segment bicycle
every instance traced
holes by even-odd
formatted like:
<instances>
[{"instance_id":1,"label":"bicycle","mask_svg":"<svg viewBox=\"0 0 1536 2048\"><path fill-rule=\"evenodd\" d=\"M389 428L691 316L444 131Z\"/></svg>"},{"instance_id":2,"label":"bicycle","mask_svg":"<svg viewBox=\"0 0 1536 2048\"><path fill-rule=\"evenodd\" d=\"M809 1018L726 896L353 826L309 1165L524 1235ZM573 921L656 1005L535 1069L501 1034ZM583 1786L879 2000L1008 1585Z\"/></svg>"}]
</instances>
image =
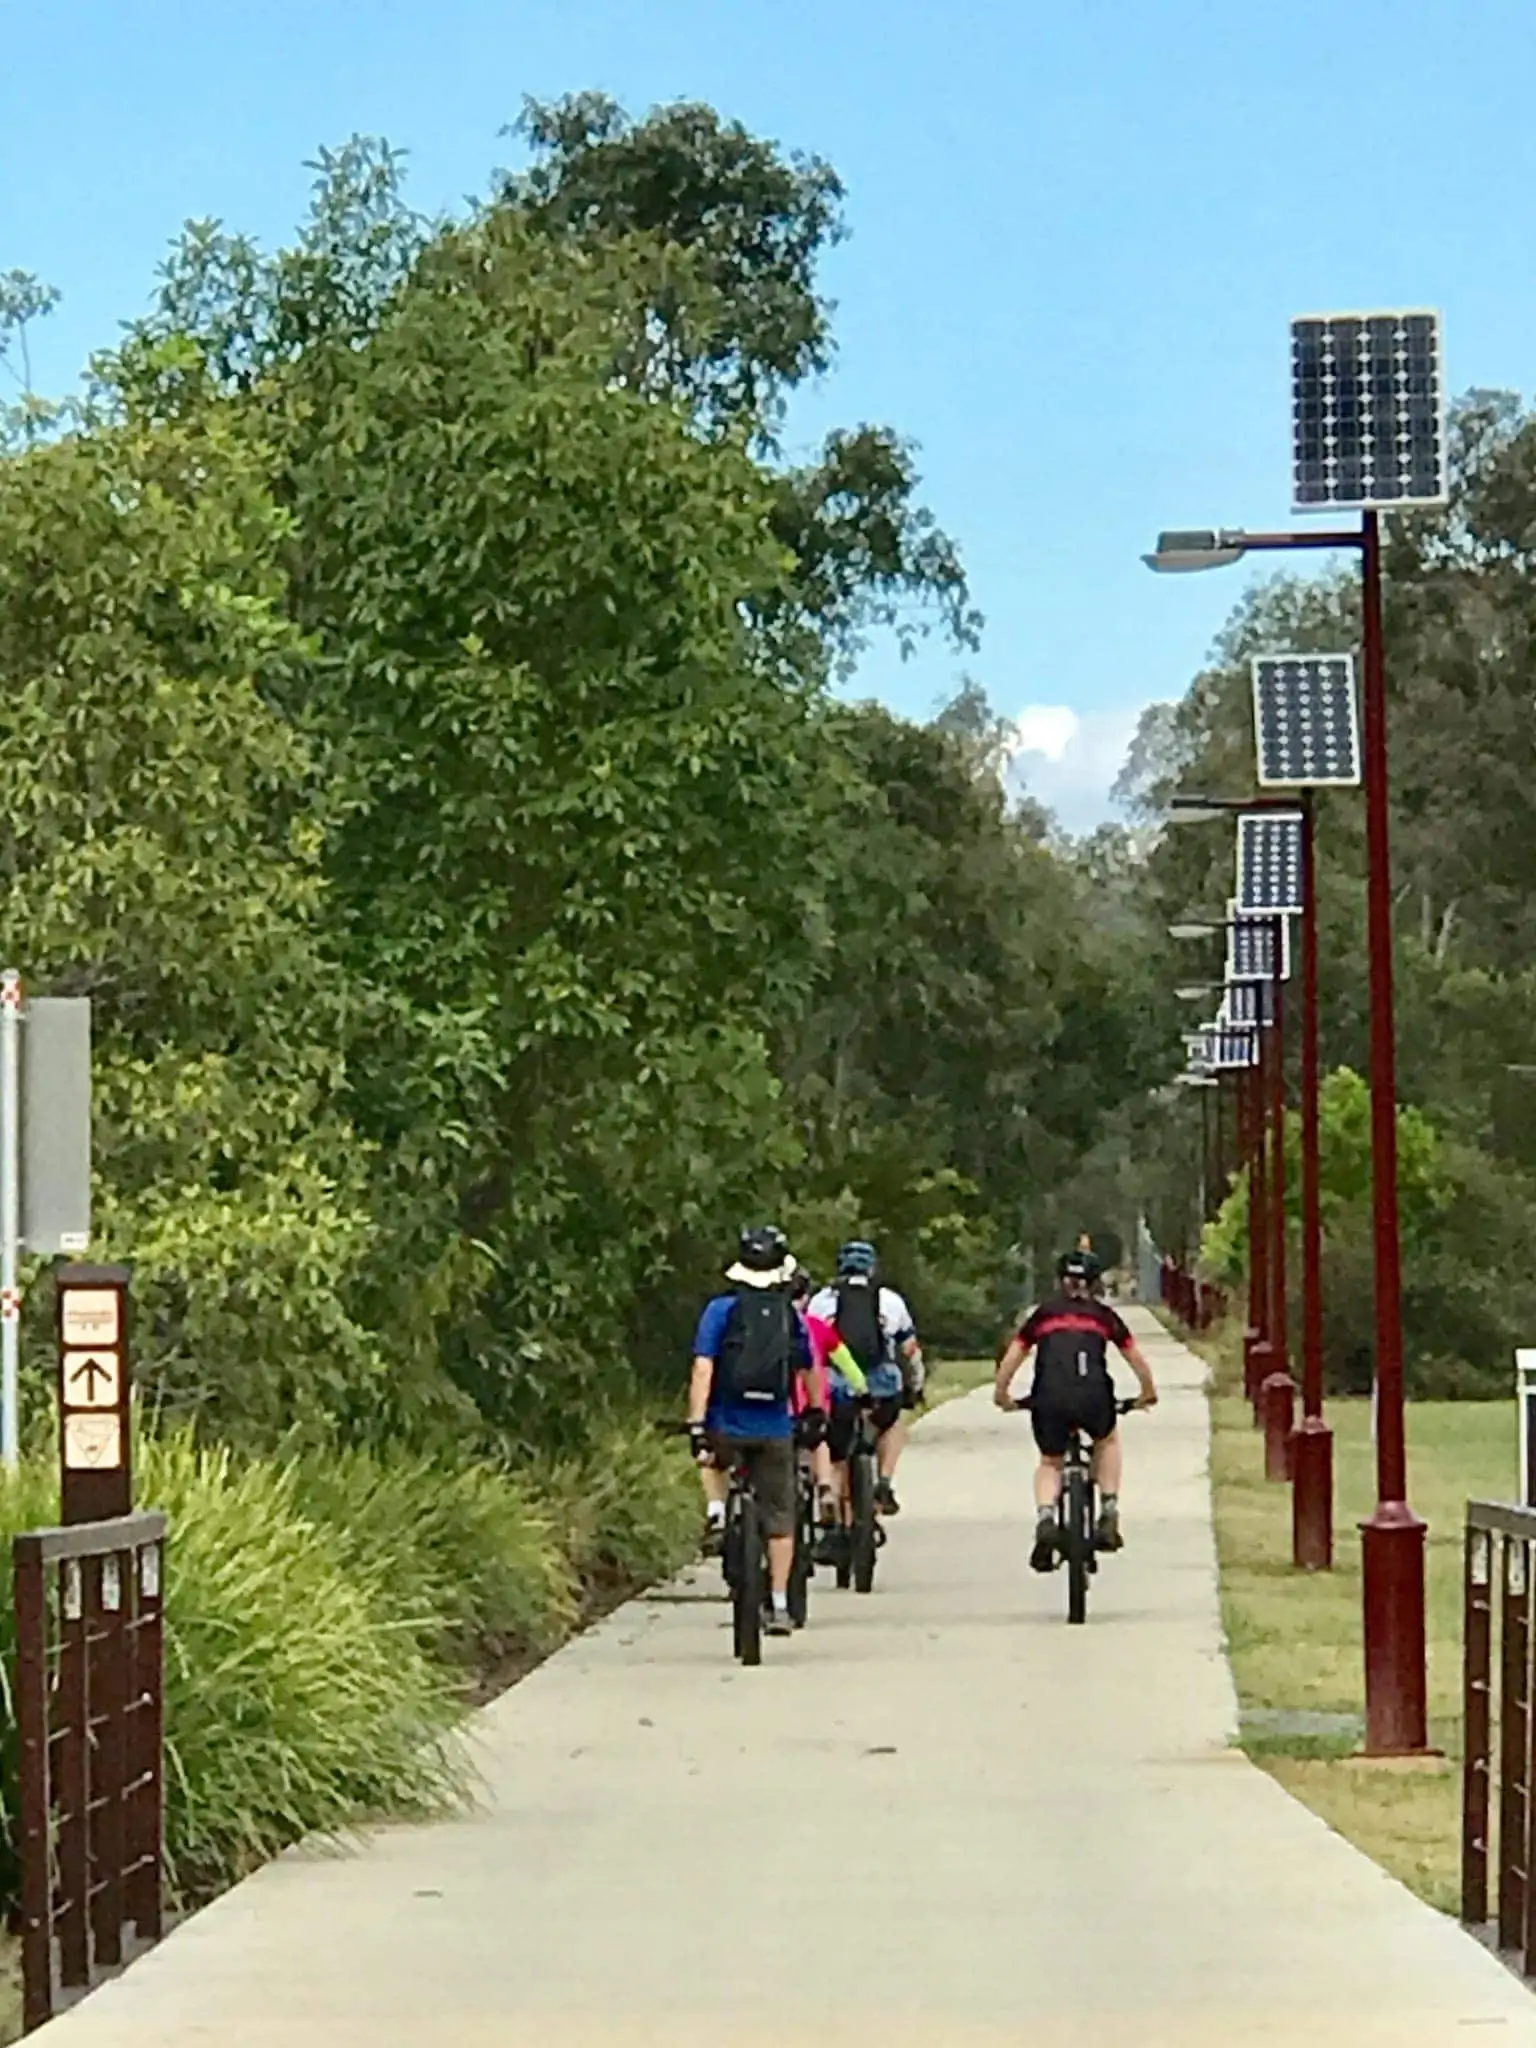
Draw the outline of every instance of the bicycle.
<instances>
[{"instance_id":1,"label":"bicycle","mask_svg":"<svg viewBox=\"0 0 1536 2048\"><path fill-rule=\"evenodd\" d=\"M788 1605L791 1622L796 1629L805 1628L808 1618L810 1585L816 1568L814 1554L820 1531L816 1486L809 1456L805 1447L798 1447L796 1461L796 1508L795 1543L788 1590Z\"/></svg>"},{"instance_id":2,"label":"bicycle","mask_svg":"<svg viewBox=\"0 0 1536 2048\"><path fill-rule=\"evenodd\" d=\"M764 1609L768 1600L767 1553L757 1502L752 1488L750 1463L738 1446L730 1462L721 1549L722 1574L731 1596L733 1613L733 1654L746 1667L761 1664ZM664 1421L655 1425L665 1435L691 1436L690 1424Z\"/></svg>"},{"instance_id":3,"label":"bicycle","mask_svg":"<svg viewBox=\"0 0 1536 2048\"><path fill-rule=\"evenodd\" d=\"M855 1398L856 1423L847 1458L849 1520L844 1529L835 1567L836 1585L866 1594L873 1589L877 1553L885 1538L878 1521L875 1498L878 1440L871 1416L871 1400L867 1395Z\"/></svg>"},{"instance_id":4,"label":"bicycle","mask_svg":"<svg viewBox=\"0 0 1536 2048\"><path fill-rule=\"evenodd\" d=\"M1068 1623L1081 1626L1086 1620L1089 1582L1097 1570L1097 1492L1092 1471L1092 1448L1082 1427L1074 1424L1070 1429L1062 1467L1062 1489L1058 1511L1059 1545L1068 1566ZM1141 1404L1135 1398L1115 1400L1116 1418L1133 1411ZM1013 1404L1020 1411L1029 1411L1033 1404L1027 1395Z\"/></svg>"}]
</instances>

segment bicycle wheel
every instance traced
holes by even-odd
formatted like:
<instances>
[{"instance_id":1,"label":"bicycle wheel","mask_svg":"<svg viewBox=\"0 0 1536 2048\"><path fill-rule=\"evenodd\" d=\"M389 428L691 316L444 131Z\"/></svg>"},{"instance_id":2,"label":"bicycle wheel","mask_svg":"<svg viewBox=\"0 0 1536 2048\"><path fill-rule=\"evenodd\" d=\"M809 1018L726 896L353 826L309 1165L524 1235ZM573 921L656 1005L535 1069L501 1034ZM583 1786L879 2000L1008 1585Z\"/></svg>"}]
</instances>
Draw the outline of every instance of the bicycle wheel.
<instances>
[{"instance_id":1,"label":"bicycle wheel","mask_svg":"<svg viewBox=\"0 0 1536 2048\"><path fill-rule=\"evenodd\" d=\"M794 1550L788 1592L788 1606L792 1625L802 1629L807 1623L810 1584L814 1569L813 1551L816 1535L814 1493L802 1484L798 1494Z\"/></svg>"},{"instance_id":2,"label":"bicycle wheel","mask_svg":"<svg viewBox=\"0 0 1536 2048\"><path fill-rule=\"evenodd\" d=\"M875 1461L870 1453L856 1451L850 1461L849 1472L852 1524L850 1535L850 1564L852 1581L856 1592L869 1593L873 1586L877 1545L876 1520L874 1499Z\"/></svg>"},{"instance_id":3,"label":"bicycle wheel","mask_svg":"<svg viewBox=\"0 0 1536 2048\"><path fill-rule=\"evenodd\" d=\"M744 1665L758 1665L761 1661L762 1609L765 1593L762 1540L756 1501L749 1493L742 1497L739 1516L739 1570L734 1591L735 1654Z\"/></svg>"},{"instance_id":4,"label":"bicycle wheel","mask_svg":"<svg viewBox=\"0 0 1536 2048\"><path fill-rule=\"evenodd\" d=\"M735 1493L728 1496L726 1518L721 1547L721 1566L723 1579L733 1599L740 1579L741 1528L740 1499Z\"/></svg>"},{"instance_id":5,"label":"bicycle wheel","mask_svg":"<svg viewBox=\"0 0 1536 2048\"><path fill-rule=\"evenodd\" d=\"M1069 1464L1065 1470L1062 1505L1063 1533L1068 1565L1068 1623L1081 1624L1086 1620L1089 1569L1091 1564L1087 1474L1079 1464Z\"/></svg>"}]
</instances>

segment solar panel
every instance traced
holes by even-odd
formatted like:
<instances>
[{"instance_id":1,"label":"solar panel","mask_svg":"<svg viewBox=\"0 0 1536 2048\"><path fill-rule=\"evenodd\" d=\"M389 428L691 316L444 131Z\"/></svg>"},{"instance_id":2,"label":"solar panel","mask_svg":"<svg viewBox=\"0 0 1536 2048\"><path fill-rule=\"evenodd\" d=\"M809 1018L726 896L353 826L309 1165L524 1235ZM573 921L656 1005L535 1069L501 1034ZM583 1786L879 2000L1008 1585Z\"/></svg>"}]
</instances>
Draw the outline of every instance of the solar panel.
<instances>
[{"instance_id":1,"label":"solar panel","mask_svg":"<svg viewBox=\"0 0 1536 2048\"><path fill-rule=\"evenodd\" d=\"M1300 913L1303 907L1302 832L1303 821L1301 812L1244 813L1238 817L1237 848L1237 903L1239 914L1279 914Z\"/></svg>"},{"instance_id":2,"label":"solar panel","mask_svg":"<svg viewBox=\"0 0 1536 2048\"><path fill-rule=\"evenodd\" d=\"M1211 1066L1218 1071L1247 1068L1258 1064L1257 1036L1251 1027L1223 1027L1213 1034Z\"/></svg>"},{"instance_id":3,"label":"solar panel","mask_svg":"<svg viewBox=\"0 0 1536 2048\"><path fill-rule=\"evenodd\" d=\"M1361 782L1359 723L1352 656L1282 654L1255 658L1252 664L1255 731L1260 785L1290 787L1330 785L1355 786Z\"/></svg>"},{"instance_id":4,"label":"solar panel","mask_svg":"<svg viewBox=\"0 0 1536 2048\"><path fill-rule=\"evenodd\" d=\"M1328 507L1389 508L1446 503L1444 388L1440 364L1440 321L1437 312L1416 310L1328 314L1295 318L1291 324L1294 510L1305 511Z\"/></svg>"},{"instance_id":5,"label":"solar panel","mask_svg":"<svg viewBox=\"0 0 1536 2048\"><path fill-rule=\"evenodd\" d=\"M1274 1021L1273 983L1267 982L1239 982L1228 984L1218 1016L1218 1023L1223 1027L1247 1025L1271 1025Z\"/></svg>"},{"instance_id":6,"label":"solar panel","mask_svg":"<svg viewBox=\"0 0 1536 2048\"><path fill-rule=\"evenodd\" d=\"M1284 981L1290 977L1291 965L1288 922L1284 918L1264 917L1247 918L1240 914L1237 901L1229 900L1225 978L1229 982L1272 981L1275 977L1275 927L1279 928L1279 978Z\"/></svg>"}]
</instances>

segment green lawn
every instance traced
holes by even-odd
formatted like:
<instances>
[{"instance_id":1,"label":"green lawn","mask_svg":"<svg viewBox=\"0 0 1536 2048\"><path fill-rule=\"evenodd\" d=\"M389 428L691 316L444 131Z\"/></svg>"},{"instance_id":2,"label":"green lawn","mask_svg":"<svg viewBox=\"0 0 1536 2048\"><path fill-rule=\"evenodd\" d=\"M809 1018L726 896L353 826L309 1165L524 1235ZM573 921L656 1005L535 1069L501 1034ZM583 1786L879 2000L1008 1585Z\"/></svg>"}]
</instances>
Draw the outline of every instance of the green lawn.
<instances>
[{"instance_id":1,"label":"green lawn","mask_svg":"<svg viewBox=\"0 0 1536 2048\"><path fill-rule=\"evenodd\" d=\"M929 1361L926 1388L926 1409L930 1411L978 1387L990 1385L995 1375L995 1360L983 1359Z\"/></svg>"},{"instance_id":2,"label":"green lawn","mask_svg":"<svg viewBox=\"0 0 1536 2048\"><path fill-rule=\"evenodd\" d=\"M1447 1755L1440 1765L1368 1763L1356 1756L1362 1707L1360 1548L1357 1526L1374 1502L1374 1462L1368 1402L1330 1403L1329 1420L1335 1432L1335 1571L1301 1575L1290 1566L1290 1489L1263 1478L1261 1442L1242 1398L1219 1392L1212 1400L1212 1475L1221 1570L1223 1617L1244 1720L1244 1748L1287 1788L1432 1903L1451 1911L1458 1896L1462 1526L1468 1497L1512 1498L1517 1483L1514 1403L1423 1403L1409 1408L1410 1498L1428 1524L1429 1739ZM1299 1713L1336 1718L1307 1725L1277 1719Z\"/></svg>"}]
</instances>

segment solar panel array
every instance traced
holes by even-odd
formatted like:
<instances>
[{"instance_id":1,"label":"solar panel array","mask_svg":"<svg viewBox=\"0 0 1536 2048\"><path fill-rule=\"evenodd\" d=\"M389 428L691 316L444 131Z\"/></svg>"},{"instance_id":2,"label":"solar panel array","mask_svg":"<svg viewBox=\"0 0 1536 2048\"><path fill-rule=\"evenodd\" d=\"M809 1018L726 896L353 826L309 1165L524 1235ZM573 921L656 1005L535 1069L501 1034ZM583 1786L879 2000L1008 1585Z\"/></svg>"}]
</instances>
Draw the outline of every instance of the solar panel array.
<instances>
[{"instance_id":1,"label":"solar panel array","mask_svg":"<svg viewBox=\"0 0 1536 2048\"><path fill-rule=\"evenodd\" d=\"M1275 1007L1272 981L1232 982L1226 990L1217 1020L1220 1025L1271 1025L1274 1021Z\"/></svg>"},{"instance_id":2,"label":"solar panel array","mask_svg":"<svg viewBox=\"0 0 1536 2048\"><path fill-rule=\"evenodd\" d=\"M1430 310L1311 315L1291 321L1294 508L1300 512L1328 507L1383 508L1442 504L1446 501L1445 414L1438 315Z\"/></svg>"},{"instance_id":3,"label":"solar panel array","mask_svg":"<svg viewBox=\"0 0 1536 2048\"><path fill-rule=\"evenodd\" d=\"M1352 657L1346 654L1324 655L1282 654L1255 658L1252 665L1255 731L1260 785L1290 787L1331 785L1354 786L1361 781L1359 720Z\"/></svg>"},{"instance_id":4,"label":"solar panel array","mask_svg":"<svg viewBox=\"0 0 1536 2048\"><path fill-rule=\"evenodd\" d=\"M1289 979L1291 965L1288 922L1283 918L1257 917L1251 919L1239 916L1235 902L1230 904L1225 978L1230 983L1245 983L1274 980L1276 972L1276 926L1279 940L1279 979Z\"/></svg>"},{"instance_id":5,"label":"solar panel array","mask_svg":"<svg viewBox=\"0 0 1536 2048\"><path fill-rule=\"evenodd\" d=\"M1303 909L1303 821L1301 812L1245 813L1238 818L1236 859L1237 879L1236 903L1240 914L1297 914Z\"/></svg>"},{"instance_id":6,"label":"solar panel array","mask_svg":"<svg viewBox=\"0 0 1536 2048\"><path fill-rule=\"evenodd\" d=\"M1212 1033L1212 1067L1218 1071L1248 1068L1258 1064L1257 1034L1251 1027L1225 1026Z\"/></svg>"}]
</instances>

